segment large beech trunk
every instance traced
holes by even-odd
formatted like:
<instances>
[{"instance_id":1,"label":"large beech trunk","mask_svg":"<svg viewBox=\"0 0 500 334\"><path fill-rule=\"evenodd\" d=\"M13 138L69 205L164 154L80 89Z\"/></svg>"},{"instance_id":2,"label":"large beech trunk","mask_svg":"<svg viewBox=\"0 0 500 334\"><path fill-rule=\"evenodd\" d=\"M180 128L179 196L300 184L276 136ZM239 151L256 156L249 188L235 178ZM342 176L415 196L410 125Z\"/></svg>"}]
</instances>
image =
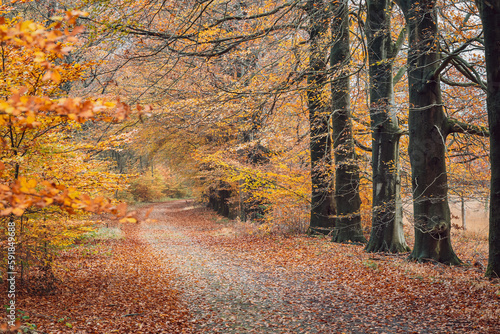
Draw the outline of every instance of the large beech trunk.
<instances>
[{"instance_id":1,"label":"large beech trunk","mask_svg":"<svg viewBox=\"0 0 500 334\"><path fill-rule=\"evenodd\" d=\"M404 238L402 218L402 207L400 191L399 140L401 133L395 113L393 98L393 58L398 49L397 45L391 41L391 21L392 1L386 0L367 0L367 9L366 32L368 48L370 83L370 111L372 134L373 203L372 218L372 226L370 238L365 251L372 252L403 252L409 250Z\"/></svg>"},{"instance_id":2,"label":"large beech trunk","mask_svg":"<svg viewBox=\"0 0 500 334\"><path fill-rule=\"evenodd\" d=\"M411 165L415 232L415 245L409 259L420 261L433 260L448 264L459 264L460 261L452 249L450 238L450 213L447 194L448 189L445 156L445 141L448 129L448 122L444 112L441 97L439 77L437 70L439 66L438 45L436 0L401 0L400 4L405 16L409 30L408 73L410 110L409 111L409 152Z\"/></svg>"},{"instance_id":3,"label":"large beech trunk","mask_svg":"<svg viewBox=\"0 0 500 334\"><path fill-rule=\"evenodd\" d=\"M332 22L331 27L333 39L330 62L334 77L332 83L332 102L333 106L332 123L332 133L335 161L335 195L337 215L332 241L339 242L367 242L362 233L360 209L361 202L359 194L359 168L357 164L355 155L350 106L349 77L349 62L350 58L348 4L347 0L343 0L332 3Z\"/></svg>"},{"instance_id":4,"label":"large beech trunk","mask_svg":"<svg viewBox=\"0 0 500 334\"><path fill-rule=\"evenodd\" d=\"M486 276L491 277L500 277L500 57L500 0L478 0L483 27L487 76L487 103L490 138L490 152L491 174L489 232L489 258L486 272Z\"/></svg>"},{"instance_id":5,"label":"large beech trunk","mask_svg":"<svg viewBox=\"0 0 500 334\"><path fill-rule=\"evenodd\" d=\"M328 61L327 56L327 47L328 13L322 0L310 0L307 4L307 12L309 16L309 32L310 36L309 67L307 98L310 121L310 144L312 189L311 204L311 215L308 233L313 234L318 233L329 234L335 225L335 207L332 177L332 159L330 129L329 125L331 108L328 101L325 97L324 91L326 86L326 73Z\"/></svg>"}]
</instances>

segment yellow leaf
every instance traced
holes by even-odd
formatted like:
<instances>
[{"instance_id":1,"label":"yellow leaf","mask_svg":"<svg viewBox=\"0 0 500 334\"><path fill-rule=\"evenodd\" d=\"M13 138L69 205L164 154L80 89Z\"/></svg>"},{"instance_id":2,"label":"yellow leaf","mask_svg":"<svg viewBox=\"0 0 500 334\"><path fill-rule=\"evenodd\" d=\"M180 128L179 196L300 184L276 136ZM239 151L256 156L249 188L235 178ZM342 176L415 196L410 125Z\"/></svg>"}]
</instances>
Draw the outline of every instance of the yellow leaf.
<instances>
[{"instance_id":1,"label":"yellow leaf","mask_svg":"<svg viewBox=\"0 0 500 334\"><path fill-rule=\"evenodd\" d=\"M44 53L39 52L36 56L34 60L34 62L39 63L41 63L45 61L46 60L45 55Z\"/></svg>"},{"instance_id":2,"label":"yellow leaf","mask_svg":"<svg viewBox=\"0 0 500 334\"><path fill-rule=\"evenodd\" d=\"M127 217L120 219L119 223L136 223L137 221L138 220L132 217Z\"/></svg>"},{"instance_id":3,"label":"yellow leaf","mask_svg":"<svg viewBox=\"0 0 500 334\"><path fill-rule=\"evenodd\" d=\"M14 208L12 211L12 213L18 216L21 216L24 212L24 210L20 208Z\"/></svg>"},{"instance_id":4,"label":"yellow leaf","mask_svg":"<svg viewBox=\"0 0 500 334\"><path fill-rule=\"evenodd\" d=\"M62 78L59 72L57 71L52 71L51 78L54 82L58 83L60 82Z\"/></svg>"},{"instance_id":5,"label":"yellow leaf","mask_svg":"<svg viewBox=\"0 0 500 334\"><path fill-rule=\"evenodd\" d=\"M29 115L26 119L26 123L29 124L33 124L35 121L35 117L33 115Z\"/></svg>"}]
</instances>

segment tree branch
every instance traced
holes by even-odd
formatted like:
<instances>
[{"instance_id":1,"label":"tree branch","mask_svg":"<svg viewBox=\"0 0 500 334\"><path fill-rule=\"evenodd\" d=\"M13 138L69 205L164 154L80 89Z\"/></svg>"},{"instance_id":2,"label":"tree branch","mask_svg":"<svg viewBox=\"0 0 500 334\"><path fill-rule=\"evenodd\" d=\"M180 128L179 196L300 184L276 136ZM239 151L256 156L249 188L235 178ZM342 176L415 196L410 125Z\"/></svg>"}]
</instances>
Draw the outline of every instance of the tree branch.
<instances>
[{"instance_id":1,"label":"tree branch","mask_svg":"<svg viewBox=\"0 0 500 334\"><path fill-rule=\"evenodd\" d=\"M480 136L485 137L490 137L489 129L484 126L479 126L459 121L455 119L448 118L446 126L446 134L457 133L468 134Z\"/></svg>"},{"instance_id":2,"label":"tree branch","mask_svg":"<svg viewBox=\"0 0 500 334\"><path fill-rule=\"evenodd\" d=\"M440 78L442 82L449 86L464 87L478 87L482 88L477 83L473 82L464 82L466 83L459 82L455 82L448 79L444 77L442 77Z\"/></svg>"},{"instance_id":3,"label":"tree branch","mask_svg":"<svg viewBox=\"0 0 500 334\"><path fill-rule=\"evenodd\" d=\"M355 145L359 148L363 150L368 152L372 152L372 148L364 145L360 142L358 140L354 139Z\"/></svg>"},{"instance_id":4,"label":"tree branch","mask_svg":"<svg viewBox=\"0 0 500 334\"><path fill-rule=\"evenodd\" d=\"M403 65L398 71L394 77L393 80L393 85L396 85L401 79L404 75L408 68L408 66L407 65Z\"/></svg>"},{"instance_id":5,"label":"tree branch","mask_svg":"<svg viewBox=\"0 0 500 334\"><path fill-rule=\"evenodd\" d=\"M468 46L472 44L473 42L478 41L478 38L473 38L468 40L463 44L452 52L450 53L449 53L445 50L441 50L446 53L447 53L447 57L443 59L443 60L440 65L432 75L432 79L437 79L448 64L458 57L461 52L465 50Z\"/></svg>"},{"instance_id":6,"label":"tree branch","mask_svg":"<svg viewBox=\"0 0 500 334\"><path fill-rule=\"evenodd\" d=\"M482 90L486 92L487 90L486 84L482 79L478 72L464 59L458 56L456 56L452 59L452 63L456 69L466 76L467 78L473 82L474 82L479 85Z\"/></svg>"},{"instance_id":7,"label":"tree branch","mask_svg":"<svg viewBox=\"0 0 500 334\"><path fill-rule=\"evenodd\" d=\"M398 53L399 53L403 45L406 40L408 30L406 26L404 26L400 32L396 41L397 42L392 43L391 48L391 50L389 58L393 58L392 62L393 61Z\"/></svg>"}]
</instances>

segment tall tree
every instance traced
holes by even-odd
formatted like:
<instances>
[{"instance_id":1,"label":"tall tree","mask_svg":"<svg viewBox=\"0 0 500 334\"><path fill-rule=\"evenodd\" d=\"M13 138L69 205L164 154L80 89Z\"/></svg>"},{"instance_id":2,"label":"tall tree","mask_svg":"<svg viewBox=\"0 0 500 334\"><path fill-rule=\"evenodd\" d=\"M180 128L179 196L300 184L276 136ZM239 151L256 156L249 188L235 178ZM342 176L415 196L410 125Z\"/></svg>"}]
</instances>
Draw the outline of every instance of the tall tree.
<instances>
[{"instance_id":1,"label":"tall tree","mask_svg":"<svg viewBox=\"0 0 500 334\"><path fill-rule=\"evenodd\" d=\"M417 1L403 0L401 4L409 29L408 75L409 89L409 134L410 138L409 151L411 164L415 227L415 246L409 258L417 260L433 259L443 263L456 264L461 263L451 247L450 232L450 213L447 194L447 175L445 159L445 143L447 119L443 110L439 77L436 73L439 67L439 51L436 0Z\"/></svg>"},{"instance_id":2,"label":"tall tree","mask_svg":"<svg viewBox=\"0 0 500 334\"><path fill-rule=\"evenodd\" d=\"M416 1L412 0L401 0L400 5L405 16L409 31L408 72L409 94L409 152L411 165L415 232L415 246L409 258L421 261L429 259L450 264L456 264L461 263L452 248L450 237L450 213L447 194L447 175L445 157L445 143L447 119L443 110L439 77L437 73L440 63L436 4L435 0Z\"/></svg>"},{"instance_id":3,"label":"tall tree","mask_svg":"<svg viewBox=\"0 0 500 334\"><path fill-rule=\"evenodd\" d=\"M489 258L486 272L486 276L491 277L500 277L500 60L499 56L500 52L500 0L477 0L483 27L487 76L487 105L490 136L490 155L491 169L490 202L489 233Z\"/></svg>"},{"instance_id":4,"label":"tall tree","mask_svg":"<svg viewBox=\"0 0 500 334\"><path fill-rule=\"evenodd\" d=\"M349 33L349 15L348 0L341 0L331 3L332 11L331 29L333 36L330 58L330 66L334 76L331 87L333 112L332 117L332 133L335 162L335 196L337 215L332 241L343 242L349 241L358 242L366 242L362 232L361 222L359 186L360 182L359 172L354 145L350 105L349 64L351 55Z\"/></svg>"},{"instance_id":5,"label":"tall tree","mask_svg":"<svg viewBox=\"0 0 500 334\"><path fill-rule=\"evenodd\" d=\"M393 2L388 0L367 0L367 16L365 29L366 33L369 64L370 86L370 112L372 136L373 205L372 212L372 228L369 242L366 247L367 252L401 252L409 250L404 238L402 218L402 207L400 190L399 139L402 132L399 127L395 112L394 103L393 74L394 58L397 54L405 37L405 29L402 30L398 40L394 44L391 35L391 17Z\"/></svg>"},{"instance_id":6,"label":"tall tree","mask_svg":"<svg viewBox=\"0 0 500 334\"><path fill-rule=\"evenodd\" d=\"M415 246L409 258L420 261L433 260L449 264L460 264L461 262L453 251L450 238L451 217L448 201L448 185L446 163L446 137L452 133L464 133L485 136L489 135L484 128L464 123L447 117L443 109L440 82L441 71L458 56L452 53L444 60L440 59L440 47L438 31L436 0L417 1L413 0L400 0L398 3L404 14L408 26L409 36L408 66L409 102L409 152L411 165L415 235ZM469 43L465 43L457 52L464 50Z\"/></svg>"},{"instance_id":7,"label":"tall tree","mask_svg":"<svg viewBox=\"0 0 500 334\"><path fill-rule=\"evenodd\" d=\"M311 202L311 215L308 233L316 233L329 234L335 225L335 202L333 190L332 163L332 146L330 134L331 106L325 91L327 79L328 51L328 35L329 11L323 0L309 0L306 7L309 19L309 66L307 80L307 103L309 112L310 134L311 178L312 183Z\"/></svg>"}]
</instances>

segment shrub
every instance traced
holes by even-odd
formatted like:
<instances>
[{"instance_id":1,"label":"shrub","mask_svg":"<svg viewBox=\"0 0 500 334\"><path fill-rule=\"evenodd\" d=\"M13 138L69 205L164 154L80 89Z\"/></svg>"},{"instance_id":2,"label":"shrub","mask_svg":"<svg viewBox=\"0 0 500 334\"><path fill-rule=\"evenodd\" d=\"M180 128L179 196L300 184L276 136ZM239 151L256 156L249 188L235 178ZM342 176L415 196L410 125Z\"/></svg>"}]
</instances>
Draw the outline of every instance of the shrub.
<instances>
[{"instance_id":1,"label":"shrub","mask_svg":"<svg viewBox=\"0 0 500 334\"><path fill-rule=\"evenodd\" d=\"M166 198L184 198L189 196L190 194L180 179L171 174L169 170L165 168L158 168L153 177L151 174L143 174L139 176L131 183L128 191L132 196L134 201L139 202L151 202L160 201ZM128 198L125 194L124 198Z\"/></svg>"}]
</instances>

